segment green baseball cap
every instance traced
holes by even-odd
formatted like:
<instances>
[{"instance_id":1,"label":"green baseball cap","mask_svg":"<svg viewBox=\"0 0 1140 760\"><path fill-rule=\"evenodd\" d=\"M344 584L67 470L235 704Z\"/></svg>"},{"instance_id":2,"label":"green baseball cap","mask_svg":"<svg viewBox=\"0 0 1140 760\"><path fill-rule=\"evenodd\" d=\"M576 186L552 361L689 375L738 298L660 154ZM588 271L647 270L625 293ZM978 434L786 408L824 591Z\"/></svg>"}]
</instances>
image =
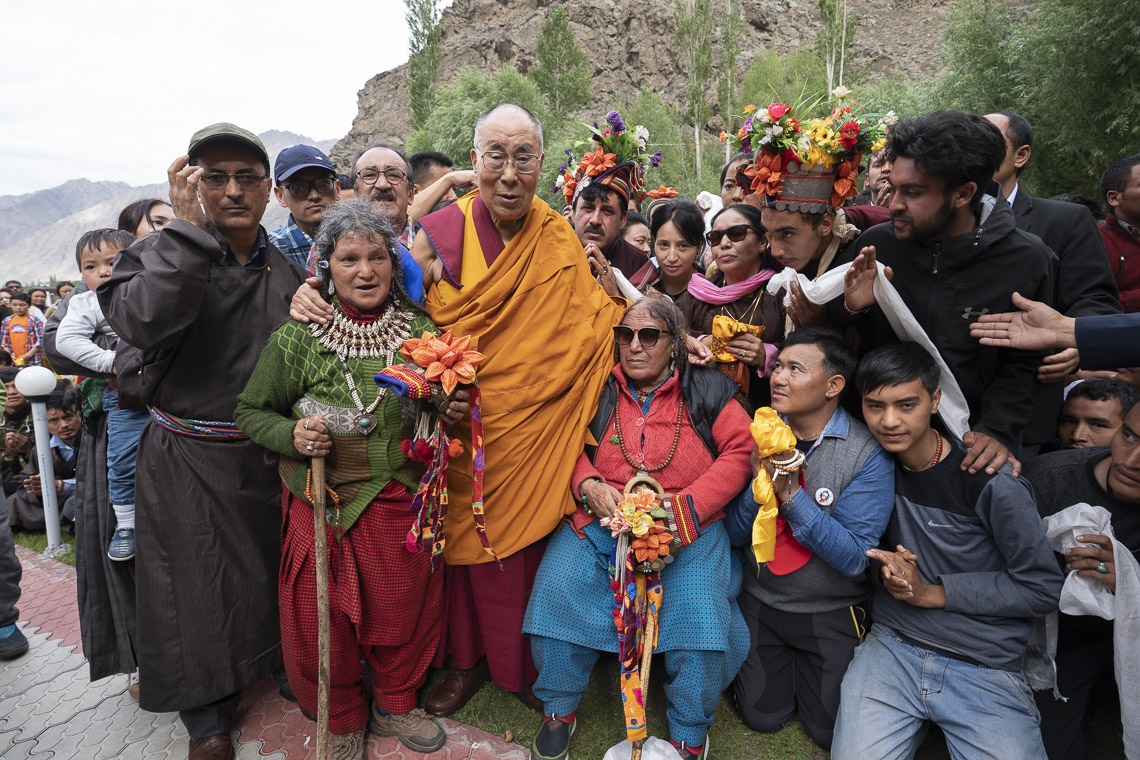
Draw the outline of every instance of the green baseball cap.
<instances>
[{"instance_id":1,"label":"green baseball cap","mask_svg":"<svg viewBox=\"0 0 1140 760\"><path fill-rule=\"evenodd\" d=\"M188 150L188 154L192 162L196 157L196 153L204 146L214 142L235 142L243 144L254 150L263 161L267 168L270 164L267 150L259 137L249 131L227 122L222 122L207 126L199 130L192 136Z\"/></svg>"}]
</instances>

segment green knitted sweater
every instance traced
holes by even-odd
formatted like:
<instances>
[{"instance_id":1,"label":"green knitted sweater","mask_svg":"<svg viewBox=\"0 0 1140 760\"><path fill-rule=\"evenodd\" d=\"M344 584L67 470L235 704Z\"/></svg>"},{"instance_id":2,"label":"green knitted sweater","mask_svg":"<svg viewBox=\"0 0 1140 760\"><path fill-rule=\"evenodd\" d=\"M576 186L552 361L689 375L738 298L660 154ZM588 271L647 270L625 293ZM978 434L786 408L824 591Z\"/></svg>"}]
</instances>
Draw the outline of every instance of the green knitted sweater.
<instances>
[{"instance_id":1,"label":"green knitted sweater","mask_svg":"<svg viewBox=\"0 0 1140 760\"><path fill-rule=\"evenodd\" d=\"M406 402L389 391L374 412L378 426L366 437L352 429L351 418L358 414L337 355L319 344L307 325L290 320L277 329L271 336L247 385L238 398L234 421L256 443L280 455L280 474L290 493L311 504L305 493L309 464L294 447L293 434L297 419L318 412L324 414L334 444L326 461L326 482L337 494L341 505L339 524L347 530L379 492L394 479L414 493L424 470L421 464L408 459L401 450L401 442L412 437L409 415L404 414ZM384 358L362 358L346 360L365 408L375 399L378 388L372 377L388 364ZM437 332L427 315L408 311L409 321L406 337L418 337L426 330ZM397 353L393 364L405 363Z\"/></svg>"}]
</instances>

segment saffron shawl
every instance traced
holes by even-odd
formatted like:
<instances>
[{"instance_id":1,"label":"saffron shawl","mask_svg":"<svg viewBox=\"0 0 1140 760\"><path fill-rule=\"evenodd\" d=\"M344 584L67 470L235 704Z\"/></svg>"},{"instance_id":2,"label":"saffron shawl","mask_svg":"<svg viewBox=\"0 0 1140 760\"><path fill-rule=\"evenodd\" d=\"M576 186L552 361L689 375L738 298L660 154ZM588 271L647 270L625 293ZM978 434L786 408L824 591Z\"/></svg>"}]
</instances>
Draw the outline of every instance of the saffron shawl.
<instances>
[{"instance_id":1,"label":"saffron shawl","mask_svg":"<svg viewBox=\"0 0 1140 760\"><path fill-rule=\"evenodd\" d=\"M479 371L485 444L484 503L488 538L502 559L549 535L576 506L569 487L577 456L584 448L588 426L614 358L612 327L620 321L624 306L608 297L592 276L581 244L564 218L536 197L519 231L498 254L483 250L489 242L485 224L479 223L486 206L473 192L449 208L424 219L423 229L453 278L486 269L478 279L455 286L445 281L428 286L427 309L440 330L471 336L471 347L487 356ZM448 432L464 441L465 453L450 460L448 539L444 554L447 564L468 565L492 561L479 542L471 510L472 473L470 420L464 420Z\"/></svg>"}]
</instances>

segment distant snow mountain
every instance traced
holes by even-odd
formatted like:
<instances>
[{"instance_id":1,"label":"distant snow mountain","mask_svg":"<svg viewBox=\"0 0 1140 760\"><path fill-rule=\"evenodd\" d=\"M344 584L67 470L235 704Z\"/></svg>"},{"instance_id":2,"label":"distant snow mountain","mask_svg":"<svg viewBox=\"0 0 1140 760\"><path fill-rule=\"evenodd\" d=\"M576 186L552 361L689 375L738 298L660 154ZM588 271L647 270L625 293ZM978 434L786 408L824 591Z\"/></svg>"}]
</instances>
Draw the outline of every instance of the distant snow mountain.
<instances>
[{"instance_id":1,"label":"distant snow mountain","mask_svg":"<svg viewBox=\"0 0 1140 760\"><path fill-rule=\"evenodd\" d=\"M78 281L79 273L74 260L74 245L83 232L102 227L115 227L121 209L133 201L145 198L168 199L168 186L166 182L134 187L125 183L76 179L54 188L17 196L0 196L0 283L11 278L26 283L45 283L50 279ZM314 141L308 137L278 130L270 130L260 135L273 162L281 149L300 143L313 145L328 153L336 140ZM288 212L271 196L262 224L269 230L284 224Z\"/></svg>"}]
</instances>

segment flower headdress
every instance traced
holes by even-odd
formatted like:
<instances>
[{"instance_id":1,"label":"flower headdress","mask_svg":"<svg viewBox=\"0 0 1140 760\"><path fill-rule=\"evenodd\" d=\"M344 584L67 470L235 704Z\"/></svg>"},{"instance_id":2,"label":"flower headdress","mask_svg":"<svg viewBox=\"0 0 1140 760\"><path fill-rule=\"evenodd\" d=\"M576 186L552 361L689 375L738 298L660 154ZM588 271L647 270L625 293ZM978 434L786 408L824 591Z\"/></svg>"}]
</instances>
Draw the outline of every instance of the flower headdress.
<instances>
[{"instance_id":1,"label":"flower headdress","mask_svg":"<svg viewBox=\"0 0 1140 760\"><path fill-rule=\"evenodd\" d=\"M763 196L768 207L811 213L819 213L839 207L858 192L857 175L863 153L879 151L885 144L887 127L896 120L893 112L882 114L866 113L861 107L845 105L842 99L850 93L837 88L838 104L827 117L799 120L792 114L796 107L774 102L761 112L751 105L745 107L745 121L734 137L722 131L720 139L738 145L743 152L756 152L756 161L738 172L738 183Z\"/></svg>"},{"instance_id":2,"label":"flower headdress","mask_svg":"<svg viewBox=\"0 0 1140 760\"><path fill-rule=\"evenodd\" d=\"M566 149L567 161L560 168L553 190L563 192L567 204L572 205L574 198L590 184L601 184L619 193L628 200L641 201L646 195L643 186L645 173L651 168L657 167L661 160L661 151L650 153L648 146L649 131L639 124L630 131L618 110L606 114L605 127L586 125L592 134L591 139L576 143L573 148ZM579 161L575 155L583 156Z\"/></svg>"}]
</instances>

